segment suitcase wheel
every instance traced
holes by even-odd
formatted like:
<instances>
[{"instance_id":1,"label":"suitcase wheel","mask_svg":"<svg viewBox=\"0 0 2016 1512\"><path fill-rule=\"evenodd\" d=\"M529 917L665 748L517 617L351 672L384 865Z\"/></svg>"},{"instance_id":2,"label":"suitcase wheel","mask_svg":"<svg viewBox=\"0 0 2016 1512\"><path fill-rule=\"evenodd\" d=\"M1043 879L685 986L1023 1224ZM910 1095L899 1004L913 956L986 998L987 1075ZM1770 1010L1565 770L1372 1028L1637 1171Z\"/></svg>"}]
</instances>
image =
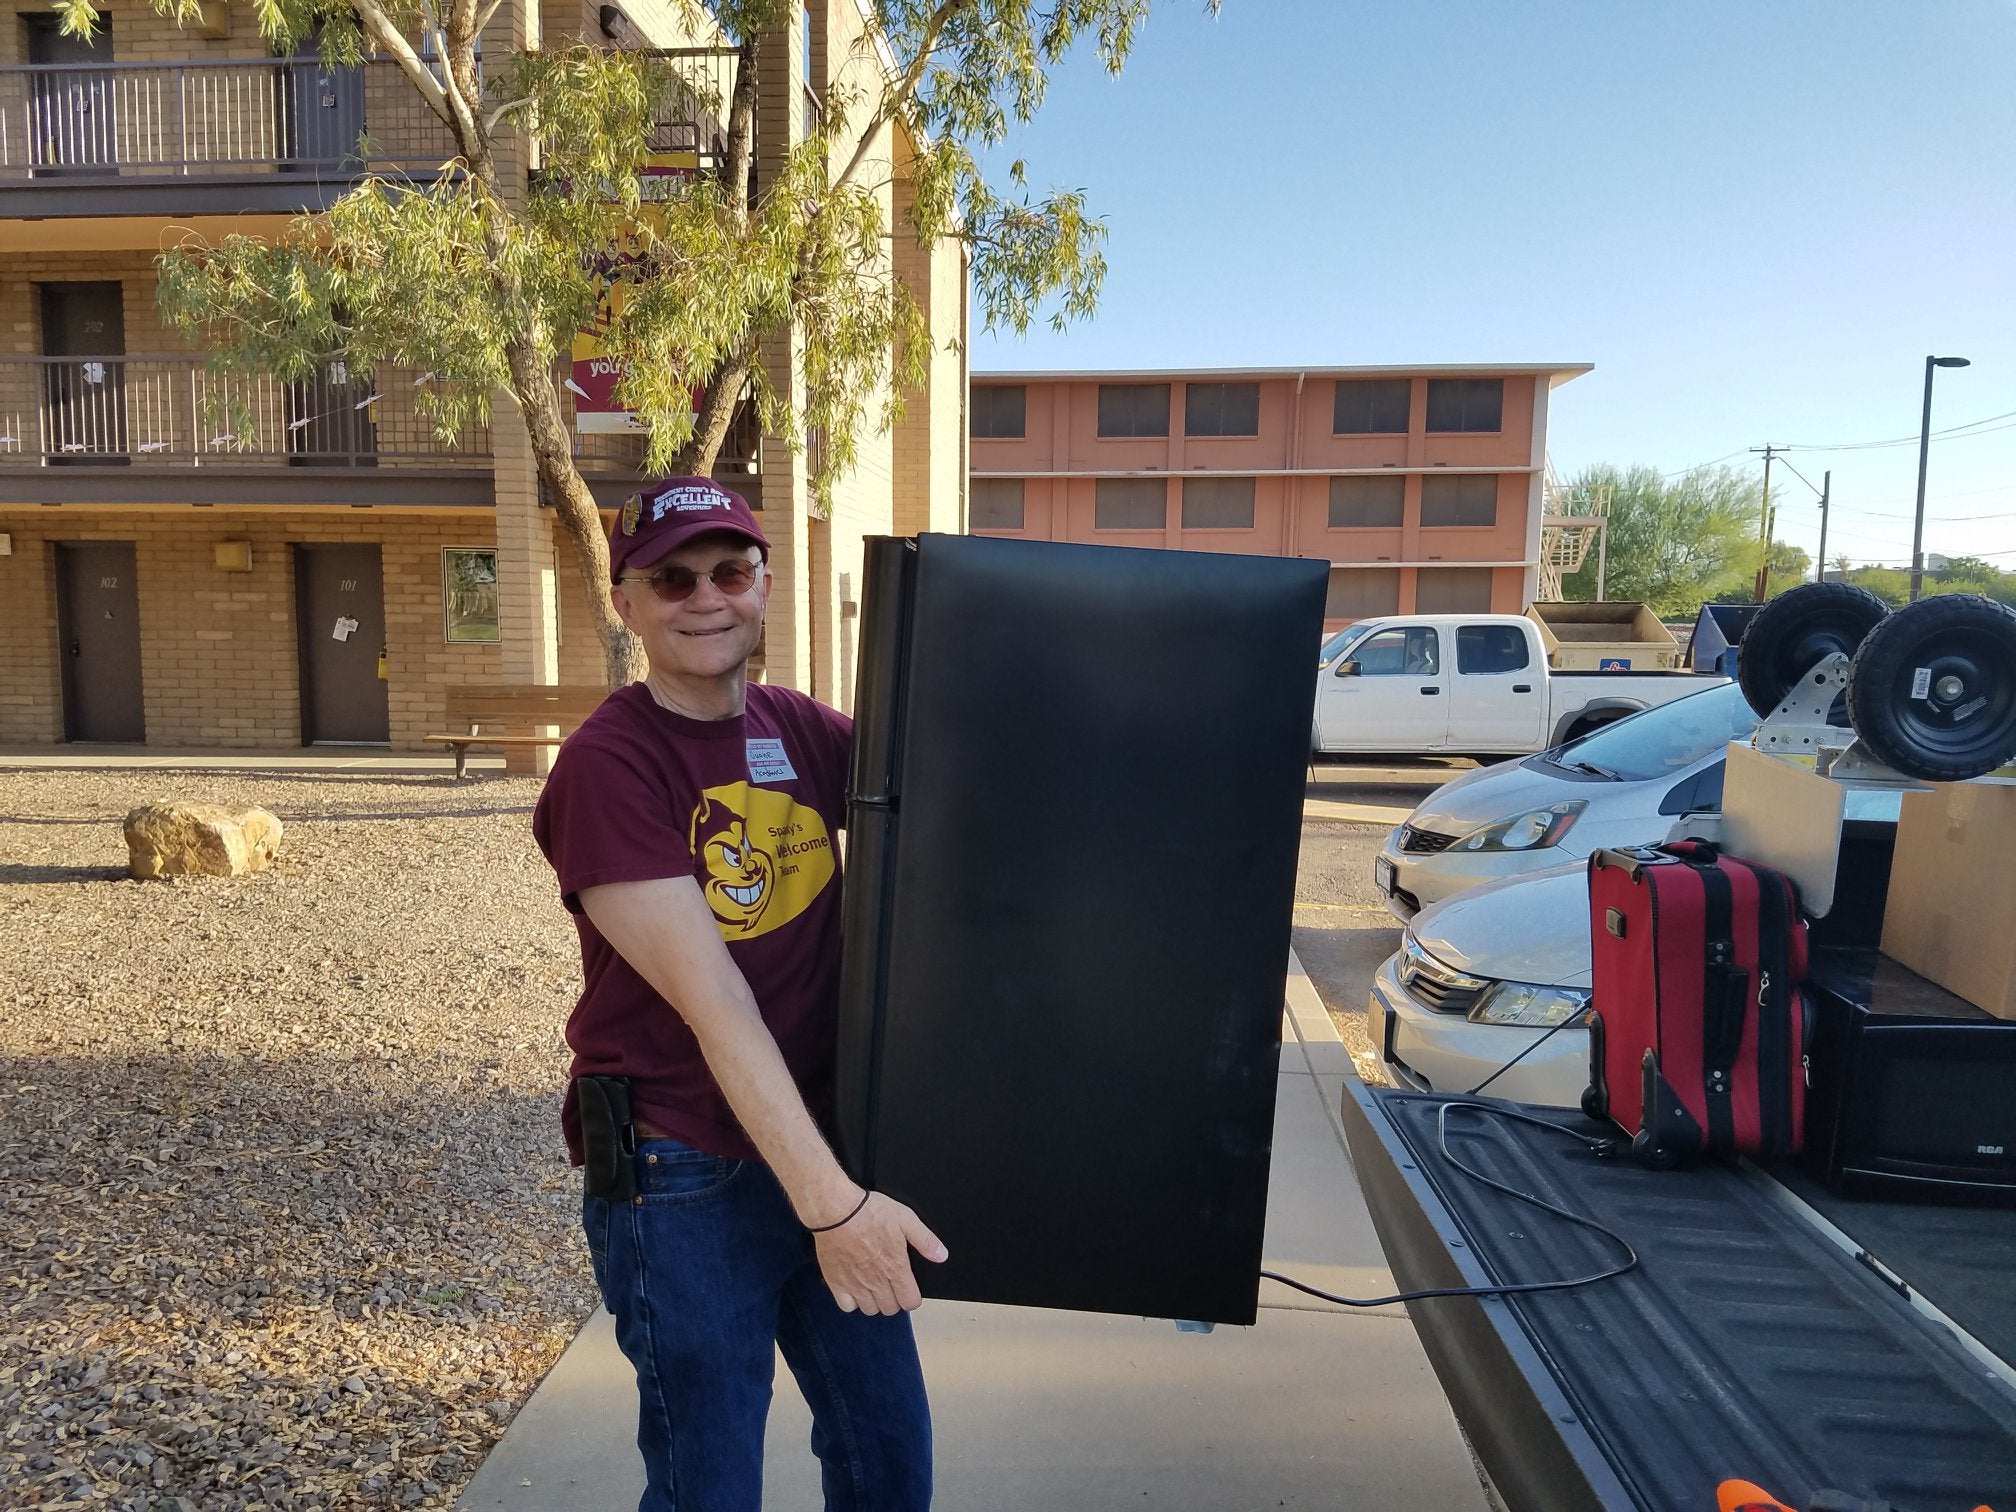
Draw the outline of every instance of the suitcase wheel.
<instances>
[{"instance_id":1,"label":"suitcase wheel","mask_svg":"<svg viewBox=\"0 0 2016 1512\"><path fill-rule=\"evenodd\" d=\"M1583 1090L1580 1100L1580 1108L1584 1115L1590 1119L1599 1121L1607 1119L1608 1113L1607 1097L1603 1089L1595 1085L1590 1085Z\"/></svg>"},{"instance_id":2,"label":"suitcase wheel","mask_svg":"<svg viewBox=\"0 0 2016 1512\"><path fill-rule=\"evenodd\" d=\"M1669 1148L1657 1144L1650 1131L1641 1129L1632 1137L1631 1150L1633 1157L1649 1169L1660 1170L1672 1169L1680 1163L1680 1156Z\"/></svg>"}]
</instances>

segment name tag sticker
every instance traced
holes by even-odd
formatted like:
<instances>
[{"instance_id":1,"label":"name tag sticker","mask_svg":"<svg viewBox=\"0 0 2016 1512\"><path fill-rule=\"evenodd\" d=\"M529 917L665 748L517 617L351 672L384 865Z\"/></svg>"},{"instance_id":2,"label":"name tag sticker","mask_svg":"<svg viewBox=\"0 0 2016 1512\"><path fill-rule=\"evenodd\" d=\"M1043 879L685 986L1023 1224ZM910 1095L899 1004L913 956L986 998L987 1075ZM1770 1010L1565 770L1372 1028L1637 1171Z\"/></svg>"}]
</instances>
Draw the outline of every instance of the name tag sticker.
<instances>
[{"instance_id":1,"label":"name tag sticker","mask_svg":"<svg viewBox=\"0 0 2016 1512\"><path fill-rule=\"evenodd\" d=\"M795 780L797 776L780 738L750 738L746 742L749 779L756 782L771 782Z\"/></svg>"}]
</instances>

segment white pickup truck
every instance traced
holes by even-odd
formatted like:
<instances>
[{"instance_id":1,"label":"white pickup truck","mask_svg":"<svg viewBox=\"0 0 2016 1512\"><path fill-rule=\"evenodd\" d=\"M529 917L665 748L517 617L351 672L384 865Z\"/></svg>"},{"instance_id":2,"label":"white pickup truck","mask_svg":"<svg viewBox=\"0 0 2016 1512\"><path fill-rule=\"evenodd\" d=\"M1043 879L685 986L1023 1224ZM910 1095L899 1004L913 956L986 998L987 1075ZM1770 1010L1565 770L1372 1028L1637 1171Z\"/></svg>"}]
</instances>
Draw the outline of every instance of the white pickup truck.
<instances>
[{"instance_id":1,"label":"white pickup truck","mask_svg":"<svg viewBox=\"0 0 2016 1512\"><path fill-rule=\"evenodd\" d=\"M1321 648L1312 742L1313 754L1396 754L1447 753L1494 757L1533 754L1598 726L1727 680L1719 675L1689 672L1569 671L1550 669L1535 624L1521 615L1390 616L1359 622L1332 636Z\"/></svg>"}]
</instances>

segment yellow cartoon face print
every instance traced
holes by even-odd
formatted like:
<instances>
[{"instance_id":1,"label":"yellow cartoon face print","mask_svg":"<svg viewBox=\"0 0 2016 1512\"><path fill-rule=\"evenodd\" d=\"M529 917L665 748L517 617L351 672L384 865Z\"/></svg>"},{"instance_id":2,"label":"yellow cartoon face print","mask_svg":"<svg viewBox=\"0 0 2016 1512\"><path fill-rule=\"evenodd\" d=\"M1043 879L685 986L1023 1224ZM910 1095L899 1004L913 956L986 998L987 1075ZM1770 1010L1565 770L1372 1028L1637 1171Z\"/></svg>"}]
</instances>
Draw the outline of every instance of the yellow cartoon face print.
<instances>
[{"instance_id":1,"label":"yellow cartoon face print","mask_svg":"<svg viewBox=\"0 0 2016 1512\"><path fill-rule=\"evenodd\" d=\"M795 803L789 795L743 783L704 790L688 831L698 881L726 940L751 939L789 922L808 907L833 877L835 869L830 835L818 814Z\"/></svg>"}]
</instances>

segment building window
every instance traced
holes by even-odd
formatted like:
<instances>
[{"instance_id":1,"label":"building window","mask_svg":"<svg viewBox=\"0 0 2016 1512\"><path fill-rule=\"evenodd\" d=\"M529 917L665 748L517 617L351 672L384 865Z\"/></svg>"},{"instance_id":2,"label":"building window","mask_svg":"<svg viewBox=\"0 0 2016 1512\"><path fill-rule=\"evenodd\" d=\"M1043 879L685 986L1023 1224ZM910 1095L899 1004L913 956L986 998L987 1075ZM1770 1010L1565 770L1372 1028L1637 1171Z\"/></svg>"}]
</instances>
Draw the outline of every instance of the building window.
<instances>
[{"instance_id":1,"label":"building window","mask_svg":"<svg viewBox=\"0 0 2016 1512\"><path fill-rule=\"evenodd\" d=\"M1122 385L1101 384L1098 390L1098 436L1103 437L1164 437L1169 434L1170 386L1166 384L1144 384Z\"/></svg>"},{"instance_id":2,"label":"building window","mask_svg":"<svg viewBox=\"0 0 2016 1512\"><path fill-rule=\"evenodd\" d=\"M1530 659L1526 633L1514 625L1465 625L1456 630L1459 675L1512 673L1527 669Z\"/></svg>"},{"instance_id":3,"label":"building window","mask_svg":"<svg viewBox=\"0 0 2016 1512\"><path fill-rule=\"evenodd\" d=\"M1422 480L1421 523L1424 527L1462 526L1491 528L1497 521L1498 476L1494 474L1458 474L1454 475L1425 475Z\"/></svg>"},{"instance_id":4,"label":"building window","mask_svg":"<svg viewBox=\"0 0 2016 1512\"><path fill-rule=\"evenodd\" d=\"M1019 385L980 385L971 388L970 435L980 439L1022 439L1026 433L1026 387Z\"/></svg>"},{"instance_id":5,"label":"building window","mask_svg":"<svg viewBox=\"0 0 2016 1512\"><path fill-rule=\"evenodd\" d=\"M1337 476L1330 479L1328 522L1329 528L1395 528L1402 524L1405 482L1403 476Z\"/></svg>"},{"instance_id":6,"label":"building window","mask_svg":"<svg viewBox=\"0 0 2016 1512\"><path fill-rule=\"evenodd\" d=\"M1181 525L1186 529L1250 529L1254 526L1255 506L1255 479L1250 477L1193 477L1182 480Z\"/></svg>"},{"instance_id":7,"label":"building window","mask_svg":"<svg viewBox=\"0 0 2016 1512\"><path fill-rule=\"evenodd\" d=\"M1017 478L977 478L972 480L969 504L970 528L977 530L1022 530L1025 522L1025 480Z\"/></svg>"},{"instance_id":8,"label":"building window","mask_svg":"<svg viewBox=\"0 0 2016 1512\"><path fill-rule=\"evenodd\" d=\"M1326 597L1325 615L1327 619L1359 620L1398 612L1401 570L1395 568L1368 569L1343 568L1331 570Z\"/></svg>"},{"instance_id":9,"label":"building window","mask_svg":"<svg viewBox=\"0 0 2016 1512\"><path fill-rule=\"evenodd\" d=\"M1497 432L1502 429L1503 379L1430 379L1428 385L1426 430L1430 432Z\"/></svg>"},{"instance_id":10,"label":"building window","mask_svg":"<svg viewBox=\"0 0 2016 1512\"><path fill-rule=\"evenodd\" d=\"M1439 636L1433 627L1416 626L1379 631L1358 644L1350 654L1363 676L1435 676L1439 674Z\"/></svg>"},{"instance_id":11,"label":"building window","mask_svg":"<svg viewBox=\"0 0 2016 1512\"><path fill-rule=\"evenodd\" d=\"M1095 528L1099 530L1163 530L1166 526L1167 484L1163 478L1108 478L1097 480L1095 495Z\"/></svg>"},{"instance_id":12,"label":"building window","mask_svg":"<svg viewBox=\"0 0 2016 1512\"><path fill-rule=\"evenodd\" d=\"M444 548L442 572L445 640L450 643L498 643L500 639L496 550L487 548Z\"/></svg>"},{"instance_id":13,"label":"building window","mask_svg":"<svg viewBox=\"0 0 2016 1512\"><path fill-rule=\"evenodd\" d=\"M1467 613L1488 613L1491 609L1492 570L1488 568L1420 568L1417 572L1415 613L1424 614Z\"/></svg>"},{"instance_id":14,"label":"building window","mask_svg":"<svg viewBox=\"0 0 2016 1512\"><path fill-rule=\"evenodd\" d=\"M1186 385L1185 434L1189 436L1258 436L1259 383L1190 383Z\"/></svg>"},{"instance_id":15,"label":"building window","mask_svg":"<svg viewBox=\"0 0 2016 1512\"><path fill-rule=\"evenodd\" d=\"M1334 434L1405 434L1409 427L1411 381L1406 379L1386 380L1339 380L1335 385L1333 428Z\"/></svg>"}]
</instances>

